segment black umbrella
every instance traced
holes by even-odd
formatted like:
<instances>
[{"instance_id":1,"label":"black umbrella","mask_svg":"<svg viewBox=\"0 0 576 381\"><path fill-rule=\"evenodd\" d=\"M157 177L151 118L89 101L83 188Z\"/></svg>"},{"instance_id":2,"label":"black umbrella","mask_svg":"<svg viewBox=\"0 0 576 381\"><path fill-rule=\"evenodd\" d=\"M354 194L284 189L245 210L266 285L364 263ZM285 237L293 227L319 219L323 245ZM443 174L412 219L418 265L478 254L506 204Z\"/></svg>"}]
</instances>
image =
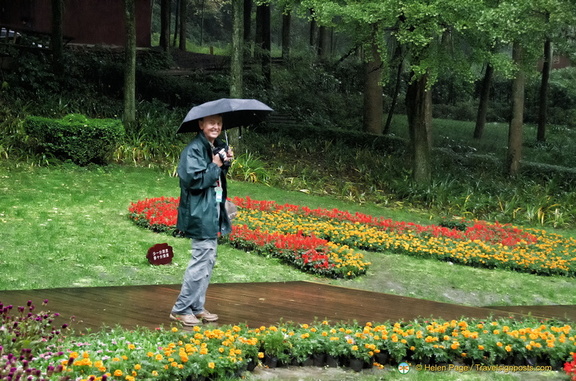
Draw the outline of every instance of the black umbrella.
<instances>
[{"instance_id":1,"label":"black umbrella","mask_svg":"<svg viewBox=\"0 0 576 381\"><path fill-rule=\"evenodd\" d=\"M199 127L198 120L204 117L218 114L222 115L223 123L223 129L227 129L242 126L247 126L258 123L264 120L269 113L273 111L269 106L255 99L232 99L224 98L218 100L207 102L192 108L186 116L176 133L195 132L199 132Z\"/></svg>"}]
</instances>

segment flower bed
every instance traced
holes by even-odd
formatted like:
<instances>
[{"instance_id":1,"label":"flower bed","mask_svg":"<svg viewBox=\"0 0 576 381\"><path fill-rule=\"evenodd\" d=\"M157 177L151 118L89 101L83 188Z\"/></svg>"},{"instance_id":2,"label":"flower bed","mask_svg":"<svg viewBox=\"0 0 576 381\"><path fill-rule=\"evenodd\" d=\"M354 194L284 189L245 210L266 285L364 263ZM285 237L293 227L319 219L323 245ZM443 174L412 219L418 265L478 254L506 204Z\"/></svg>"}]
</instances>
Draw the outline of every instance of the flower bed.
<instances>
[{"instance_id":1,"label":"flower bed","mask_svg":"<svg viewBox=\"0 0 576 381\"><path fill-rule=\"evenodd\" d=\"M283 323L276 325L253 328L244 325L198 326L188 331L182 331L176 327L128 330L121 328L111 328L78 336L64 336L64 331L36 323L37 316L53 316L49 313L29 314L25 307L20 308L16 319L11 315L12 306L2 306L0 324L3 328L3 343L15 343L19 345L0 347L0 380L31 377L38 380L175 380L208 378L212 380L235 377L261 363L280 365L307 365L310 358L320 355L336 359L335 365L352 367L355 360L359 360L365 367L394 367L401 362L424 365L442 365L449 370L448 364L457 364L468 369L486 371L492 365L499 365L499 370L517 371L538 370L560 370L563 366L567 373L573 375L575 371L576 331L571 325L556 321L501 319L418 320L380 323L349 324L318 321L307 324ZM23 331L17 327L21 325L40 328ZM272 357L278 362L268 362ZM17 319L20 325L12 324Z\"/></svg>"},{"instance_id":2,"label":"flower bed","mask_svg":"<svg viewBox=\"0 0 576 381\"><path fill-rule=\"evenodd\" d=\"M275 256L292 265L304 271L332 278L352 278L364 274L371 263L363 261L363 254L354 251L346 245L336 244L324 239L318 238L311 234L302 234L302 232L280 232L269 226L265 229L252 228L242 223L235 222L231 234L224 238L227 242L240 249L257 252L258 254ZM145 227L157 232L169 232L175 230L177 217L178 198L162 198L145 199L131 204L129 208L129 216L139 226ZM239 208L236 219L246 213L247 209Z\"/></svg>"},{"instance_id":3,"label":"flower bed","mask_svg":"<svg viewBox=\"0 0 576 381\"><path fill-rule=\"evenodd\" d=\"M327 276L342 277L352 277L364 274L369 263L363 261L362 255L353 250L387 251L448 261L477 267L498 268L547 275L576 276L576 239L534 229L522 229L509 225L479 221L460 223L464 226L463 230L436 225L421 225L337 210L315 209L293 205L235 197L231 200L239 207L233 233L227 238L234 246L278 256L302 269ZM159 232L173 230L176 223L177 198L159 198L139 201L130 205L130 217L139 224Z\"/></svg>"}]
</instances>

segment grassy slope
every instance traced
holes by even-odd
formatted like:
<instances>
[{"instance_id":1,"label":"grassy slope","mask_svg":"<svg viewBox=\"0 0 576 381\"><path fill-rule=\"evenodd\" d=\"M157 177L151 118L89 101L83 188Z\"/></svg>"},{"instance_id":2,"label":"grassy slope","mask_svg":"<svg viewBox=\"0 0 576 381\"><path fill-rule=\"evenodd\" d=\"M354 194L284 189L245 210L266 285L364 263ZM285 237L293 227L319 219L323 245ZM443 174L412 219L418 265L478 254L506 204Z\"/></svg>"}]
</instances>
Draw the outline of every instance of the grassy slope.
<instances>
[{"instance_id":1,"label":"grassy slope","mask_svg":"<svg viewBox=\"0 0 576 381\"><path fill-rule=\"evenodd\" d=\"M0 270L0 290L147 284L179 283L189 255L189 241L137 228L126 216L129 203L146 197L178 196L177 179L151 169L115 168L89 170L78 168L17 168L0 166ZM446 302L480 306L502 304L576 304L576 278L544 277L507 271L478 269L387 253L366 253L367 257L373 264L367 275L353 280L328 280L301 273L272 259L260 257L224 246L220 247L219 258L213 277L214 282L242 282L312 280L345 286ZM325 208L336 208L424 223L428 220L426 215L411 211L345 203L331 198L308 195L300 192L288 192L256 184L231 182L229 194ZM174 264L169 266L149 266L145 257L148 247L164 241L173 246L175 253Z\"/></svg>"}]
</instances>

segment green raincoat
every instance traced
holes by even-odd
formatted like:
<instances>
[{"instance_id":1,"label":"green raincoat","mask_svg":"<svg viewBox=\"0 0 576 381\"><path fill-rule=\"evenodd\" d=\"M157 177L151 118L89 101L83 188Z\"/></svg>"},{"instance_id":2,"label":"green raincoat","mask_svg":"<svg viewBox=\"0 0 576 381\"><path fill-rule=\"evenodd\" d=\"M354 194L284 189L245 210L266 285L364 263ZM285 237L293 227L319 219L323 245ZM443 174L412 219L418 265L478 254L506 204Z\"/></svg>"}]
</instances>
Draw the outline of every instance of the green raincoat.
<instances>
[{"instance_id":1,"label":"green raincoat","mask_svg":"<svg viewBox=\"0 0 576 381\"><path fill-rule=\"evenodd\" d=\"M219 233L223 235L231 232L231 223L225 209L225 201L227 196L226 175L227 169L219 167L214 163L211 145L201 131L186 147L182 152L177 170L181 189L180 202L178 210L177 228L185 237L199 239L216 239ZM216 199L216 192L217 180L220 180L220 185L223 190L222 202L218 203ZM223 142L217 139L214 146L220 147L224 146Z\"/></svg>"}]
</instances>

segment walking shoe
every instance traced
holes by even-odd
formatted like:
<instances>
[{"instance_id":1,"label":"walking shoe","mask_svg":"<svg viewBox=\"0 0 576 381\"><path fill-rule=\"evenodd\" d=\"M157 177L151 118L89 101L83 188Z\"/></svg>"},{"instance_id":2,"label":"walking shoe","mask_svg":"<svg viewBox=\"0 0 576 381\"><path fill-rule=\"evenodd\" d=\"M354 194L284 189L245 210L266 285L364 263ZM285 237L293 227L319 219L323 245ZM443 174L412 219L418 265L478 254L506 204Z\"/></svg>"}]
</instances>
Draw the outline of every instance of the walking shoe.
<instances>
[{"instance_id":1,"label":"walking shoe","mask_svg":"<svg viewBox=\"0 0 576 381\"><path fill-rule=\"evenodd\" d=\"M218 315L216 314L211 313L206 310L203 310L202 312L195 314L195 317L202 320L206 322L214 322L218 320Z\"/></svg>"},{"instance_id":2,"label":"walking shoe","mask_svg":"<svg viewBox=\"0 0 576 381\"><path fill-rule=\"evenodd\" d=\"M201 324L201 322L195 315L191 314L183 315L178 314L174 314L170 313L170 319L180 322L183 326L195 326Z\"/></svg>"}]
</instances>

